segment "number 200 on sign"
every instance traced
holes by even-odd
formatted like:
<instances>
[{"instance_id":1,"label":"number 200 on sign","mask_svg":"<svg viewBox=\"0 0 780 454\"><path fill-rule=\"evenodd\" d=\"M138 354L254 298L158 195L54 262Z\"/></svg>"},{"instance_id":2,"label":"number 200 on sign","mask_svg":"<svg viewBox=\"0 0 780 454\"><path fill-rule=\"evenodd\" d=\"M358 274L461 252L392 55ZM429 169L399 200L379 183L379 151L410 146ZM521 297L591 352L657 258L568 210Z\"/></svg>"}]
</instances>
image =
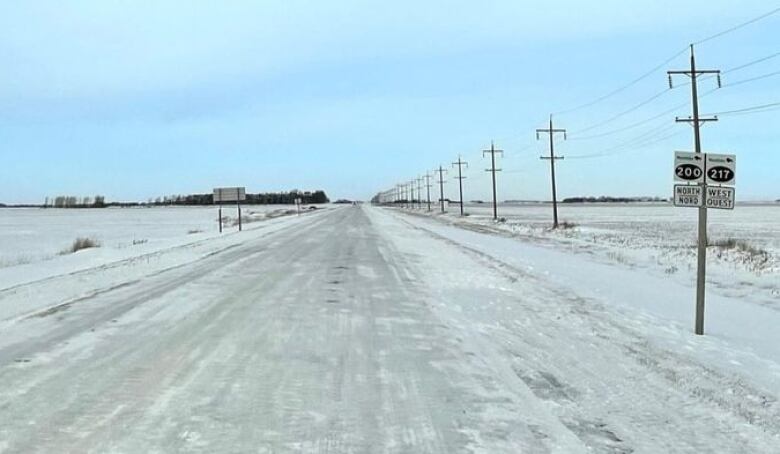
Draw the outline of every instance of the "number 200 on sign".
<instances>
[{"instance_id":1,"label":"number 200 on sign","mask_svg":"<svg viewBox=\"0 0 780 454\"><path fill-rule=\"evenodd\" d=\"M676 167L676 175L683 180L687 180L691 181L701 179L703 172L701 167L691 164L681 164Z\"/></svg>"}]
</instances>

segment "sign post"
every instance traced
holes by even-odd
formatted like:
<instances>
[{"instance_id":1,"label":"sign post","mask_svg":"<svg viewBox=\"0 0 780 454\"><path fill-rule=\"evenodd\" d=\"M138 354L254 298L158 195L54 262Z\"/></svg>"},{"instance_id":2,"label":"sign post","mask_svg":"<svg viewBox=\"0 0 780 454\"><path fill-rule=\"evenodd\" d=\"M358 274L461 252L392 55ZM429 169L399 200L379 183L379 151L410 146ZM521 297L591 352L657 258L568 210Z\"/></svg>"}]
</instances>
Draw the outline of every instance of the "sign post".
<instances>
[{"instance_id":1,"label":"sign post","mask_svg":"<svg viewBox=\"0 0 780 454\"><path fill-rule=\"evenodd\" d=\"M240 201L246 200L245 187L229 187L227 188L214 188L213 193L213 201L215 204L219 204L219 230L222 234L222 202L235 202L237 207L238 217L239 231L242 231L242 222Z\"/></svg>"},{"instance_id":2,"label":"sign post","mask_svg":"<svg viewBox=\"0 0 780 454\"><path fill-rule=\"evenodd\" d=\"M708 244L707 233L707 209L733 209L735 202L735 191L733 187L724 185L735 185L736 155L703 153L697 149L697 153L675 151L674 180L686 184L675 184L673 198L674 206L699 208L697 268L697 293L695 331L697 335L702 335L704 331L704 294L706 279L706 248Z\"/></svg>"}]
</instances>

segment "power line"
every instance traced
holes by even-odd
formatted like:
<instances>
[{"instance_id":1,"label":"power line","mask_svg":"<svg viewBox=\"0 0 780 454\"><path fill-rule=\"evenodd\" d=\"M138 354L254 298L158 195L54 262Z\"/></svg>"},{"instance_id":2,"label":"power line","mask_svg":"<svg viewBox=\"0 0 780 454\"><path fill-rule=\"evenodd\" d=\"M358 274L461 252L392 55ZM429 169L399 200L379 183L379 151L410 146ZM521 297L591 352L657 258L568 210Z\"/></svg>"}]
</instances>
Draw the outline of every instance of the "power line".
<instances>
[{"instance_id":1,"label":"power line","mask_svg":"<svg viewBox=\"0 0 780 454\"><path fill-rule=\"evenodd\" d=\"M669 92L669 90L665 90L655 94L640 103L605 120L577 130L572 133L576 136L570 140L584 140L610 134L612 133L603 134L599 134L583 137L577 137L576 134L589 131L614 121L642 107L659 98L664 94ZM734 67L722 72L723 74L737 71L780 56L780 52L768 55ZM780 75L780 71L774 71L769 73L745 79L739 80L735 82L724 84L723 87L727 87L736 86L775 76ZM675 88L690 85L689 81L682 84L675 85ZM711 75L701 78L704 80L716 77ZM667 111L648 120L657 118L669 112ZM688 103L674 107L672 110L682 107Z\"/></svg>"},{"instance_id":2,"label":"power line","mask_svg":"<svg viewBox=\"0 0 780 454\"><path fill-rule=\"evenodd\" d=\"M585 136L571 138L570 140L589 140L604 137L626 131L648 123L688 105L688 101L684 103L679 104L652 116L628 125L601 133ZM711 94L718 90L718 88L714 88L699 96L701 98ZM685 86L690 84L690 82L676 85L677 86ZM708 77L702 77L702 80L706 79Z\"/></svg>"},{"instance_id":3,"label":"power line","mask_svg":"<svg viewBox=\"0 0 780 454\"><path fill-rule=\"evenodd\" d=\"M586 155L572 155L571 158L579 158L585 156L597 156L608 155L610 151L623 149L623 148L655 139L659 136L674 128L674 124L669 124L666 119L664 122L638 135L607 148L598 153Z\"/></svg>"},{"instance_id":4,"label":"power line","mask_svg":"<svg viewBox=\"0 0 780 454\"><path fill-rule=\"evenodd\" d=\"M628 83L590 101L565 110L557 111L558 114L569 113L589 107L618 94L635 85L650 76L666 64L678 57L686 51L686 47L668 58L662 63L654 67ZM688 103L675 106L658 114L616 129L588 136L575 137L570 140L587 140L605 137L639 127L676 110L682 107ZM734 32L780 12L780 6L760 15L722 31L695 42L694 44L700 44ZM620 118L661 97L664 93L657 93L633 107L617 114L610 118L599 123L577 131L582 132L591 130ZM763 105L721 112L717 115L737 115L768 112L775 110L779 107L776 102ZM780 56L780 52L776 52L725 70L724 74L738 71ZM780 71L774 71L769 73L725 84L724 88L742 85L774 76L780 75ZM572 155L569 159L583 159L589 157L604 156L603 152L598 154L588 155ZM649 134L661 132L654 129L630 140L629 143L635 143L638 139ZM649 143L665 140L675 134L658 138L646 137L642 140L648 140L652 139ZM531 148L532 144L519 148L518 152ZM699 96L700 98L713 93L714 89ZM613 148L617 149L625 145L625 143ZM704 75L703 80L710 77ZM687 82L683 85L687 85L691 82Z\"/></svg>"},{"instance_id":5,"label":"power line","mask_svg":"<svg viewBox=\"0 0 780 454\"><path fill-rule=\"evenodd\" d=\"M566 157L569 159L590 159L611 156L628 153L640 150L656 144L661 143L671 138L682 135L686 132L684 131L678 131L673 133L653 138L646 138L640 141L633 140L628 143L625 143L596 153L579 155L570 155Z\"/></svg>"},{"instance_id":6,"label":"power line","mask_svg":"<svg viewBox=\"0 0 780 454\"><path fill-rule=\"evenodd\" d=\"M657 99L670 91L671 90L666 89L660 92L659 92L639 103L630 108L619 113L605 120L575 131L572 133L575 134L585 132L592 130L604 125L612 122L640 108Z\"/></svg>"},{"instance_id":7,"label":"power line","mask_svg":"<svg viewBox=\"0 0 780 454\"><path fill-rule=\"evenodd\" d=\"M555 115L560 115L569 113L583 109L592 106L613 96L635 85L656 72L687 51L688 48L686 47L665 60L661 63L644 73L640 76L626 84L614 90L591 101L579 105L575 107L552 113Z\"/></svg>"},{"instance_id":8,"label":"power line","mask_svg":"<svg viewBox=\"0 0 780 454\"><path fill-rule=\"evenodd\" d=\"M779 7L772 10L739 24L730 28L714 34L691 44L696 45L701 44L720 37L738 30L761 20L768 17L780 12L780 7Z\"/></svg>"},{"instance_id":9,"label":"power line","mask_svg":"<svg viewBox=\"0 0 780 454\"><path fill-rule=\"evenodd\" d=\"M743 108L732 110L717 112L707 115L715 116L720 115L720 116L737 114L754 112L758 112L766 110L775 110L775 108L780 107L780 101L771 103L760 105Z\"/></svg>"},{"instance_id":10,"label":"power line","mask_svg":"<svg viewBox=\"0 0 780 454\"><path fill-rule=\"evenodd\" d=\"M679 104L669 109L644 119L620 128L601 133L588 136L576 137L571 138L570 140L589 140L604 137L626 131L648 123L672 112L687 105L689 103L685 103Z\"/></svg>"},{"instance_id":11,"label":"power line","mask_svg":"<svg viewBox=\"0 0 780 454\"><path fill-rule=\"evenodd\" d=\"M759 114L777 111L780 110L780 106L776 107L763 109L759 109L746 111L735 113L731 113L724 116L739 116L746 115Z\"/></svg>"},{"instance_id":12,"label":"power line","mask_svg":"<svg viewBox=\"0 0 780 454\"><path fill-rule=\"evenodd\" d=\"M773 76L780 75L780 71L775 71L770 73L769 73L749 78L740 80L733 82L725 84L724 87L731 87L740 85L771 77Z\"/></svg>"},{"instance_id":13,"label":"power line","mask_svg":"<svg viewBox=\"0 0 780 454\"><path fill-rule=\"evenodd\" d=\"M730 68L721 72L725 74L740 70L763 62L779 56L780 56L780 52L776 52L776 53L768 55L737 66Z\"/></svg>"},{"instance_id":14,"label":"power line","mask_svg":"<svg viewBox=\"0 0 780 454\"><path fill-rule=\"evenodd\" d=\"M677 52L658 65L654 67L628 83L590 101L581 104L571 108L563 110L553 113L557 115L566 114L586 108L596 104L624 91L645 79L687 51L688 47L686 47ZM780 7L774 9L729 28L704 38L693 43L695 45L710 41L743 28L780 12ZM730 71L736 70L736 68L732 68Z\"/></svg>"},{"instance_id":15,"label":"power line","mask_svg":"<svg viewBox=\"0 0 780 454\"><path fill-rule=\"evenodd\" d=\"M648 104L671 90L665 90L655 94L640 103L605 120L581 129L574 131L575 136L570 140L583 140L600 137L624 130L629 128L621 128L611 132L582 137L577 137L576 134L589 131L609 123ZM722 72L724 74L740 70L771 59L780 56L780 51L761 58L745 63ZM769 73L745 79L739 80L735 82L724 84L722 88L736 86L774 76L780 75L780 71L774 71ZM688 104L684 103L660 114L645 120L650 121ZM676 85L672 89L689 85L690 81ZM712 75L702 77L702 80L710 79L717 76ZM631 126L631 127L643 124L646 121L642 121ZM712 93L707 91L702 97Z\"/></svg>"}]
</instances>

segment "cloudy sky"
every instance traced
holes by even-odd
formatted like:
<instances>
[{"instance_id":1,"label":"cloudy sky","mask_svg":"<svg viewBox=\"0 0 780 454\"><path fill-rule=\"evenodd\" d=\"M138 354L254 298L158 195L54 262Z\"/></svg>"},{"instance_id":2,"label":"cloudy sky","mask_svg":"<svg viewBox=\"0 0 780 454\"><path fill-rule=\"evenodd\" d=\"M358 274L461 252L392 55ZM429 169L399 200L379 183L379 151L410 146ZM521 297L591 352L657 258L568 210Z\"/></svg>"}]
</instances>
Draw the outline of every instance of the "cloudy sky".
<instances>
[{"instance_id":1,"label":"cloudy sky","mask_svg":"<svg viewBox=\"0 0 780 454\"><path fill-rule=\"evenodd\" d=\"M780 7L764 1L592 1L588 2L446 1L82 1L0 1L0 202L41 202L45 196L105 194L109 200L141 200L167 194L206 192L219 185L244 185L251 192L322 188L334 197L363 198L463 157L470 165L466 187L468 199L488 198L490 185L481 151L493 140L505 151L499 183L500 199L548 199L548 166L538 159L548 142L535 140L534 132L553 112L557 127L569 129L568 140L559 142L560 195L668 195L672 187L672 151L691 149L691 129L673 119L690 113L690 91L681 77L678 88L669 91L665 70L687 68L686 46ZM696 45L697 63L702 69L724 69L723 88L715 91L715 79L701 80L701 113L715 113L780 102L780 48L780 13ZM780 199L777 177L780 109L727 115L703 129L704 150L737 153L739 162L737 192L740 199ZM589 103L645 75L640 81L593 105Z\"/></svg>"}]
</instances>

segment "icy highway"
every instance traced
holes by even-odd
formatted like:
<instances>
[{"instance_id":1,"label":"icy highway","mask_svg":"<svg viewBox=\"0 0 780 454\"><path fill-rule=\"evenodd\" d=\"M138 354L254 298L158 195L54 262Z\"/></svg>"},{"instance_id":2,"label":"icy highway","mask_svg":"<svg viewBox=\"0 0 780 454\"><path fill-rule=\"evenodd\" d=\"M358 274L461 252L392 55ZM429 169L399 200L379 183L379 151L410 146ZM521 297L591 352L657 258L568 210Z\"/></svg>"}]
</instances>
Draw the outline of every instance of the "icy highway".
<instances>
[{"instance_id":1,"label":"icy highway","mask_svg":"<svg viewBox=\"0 0 780 454\"><path fill-rule=\"evenodd\" d=\"M647 333L664 329L664 323L646 314L619 310L592 297L583 297L550 274L515 266L479 247L484 240L508 250L516 240L477 232L459 232L434 220L381 208L350 206L291 219L283 228L250 230L231 236L233 242L185 263L139 277L140 259L0 291L0 306L51 291L51 302L41 309L0 320L0 453L548 453L780 452L780 410L777 389L771 381L754 382L736 370L717 367L699 357L697 351L722 347L685 336L676 344L648 337ZM64 301L56 296L76 286L85 285L80 297Z\"/></svg>"}]
</instances>

